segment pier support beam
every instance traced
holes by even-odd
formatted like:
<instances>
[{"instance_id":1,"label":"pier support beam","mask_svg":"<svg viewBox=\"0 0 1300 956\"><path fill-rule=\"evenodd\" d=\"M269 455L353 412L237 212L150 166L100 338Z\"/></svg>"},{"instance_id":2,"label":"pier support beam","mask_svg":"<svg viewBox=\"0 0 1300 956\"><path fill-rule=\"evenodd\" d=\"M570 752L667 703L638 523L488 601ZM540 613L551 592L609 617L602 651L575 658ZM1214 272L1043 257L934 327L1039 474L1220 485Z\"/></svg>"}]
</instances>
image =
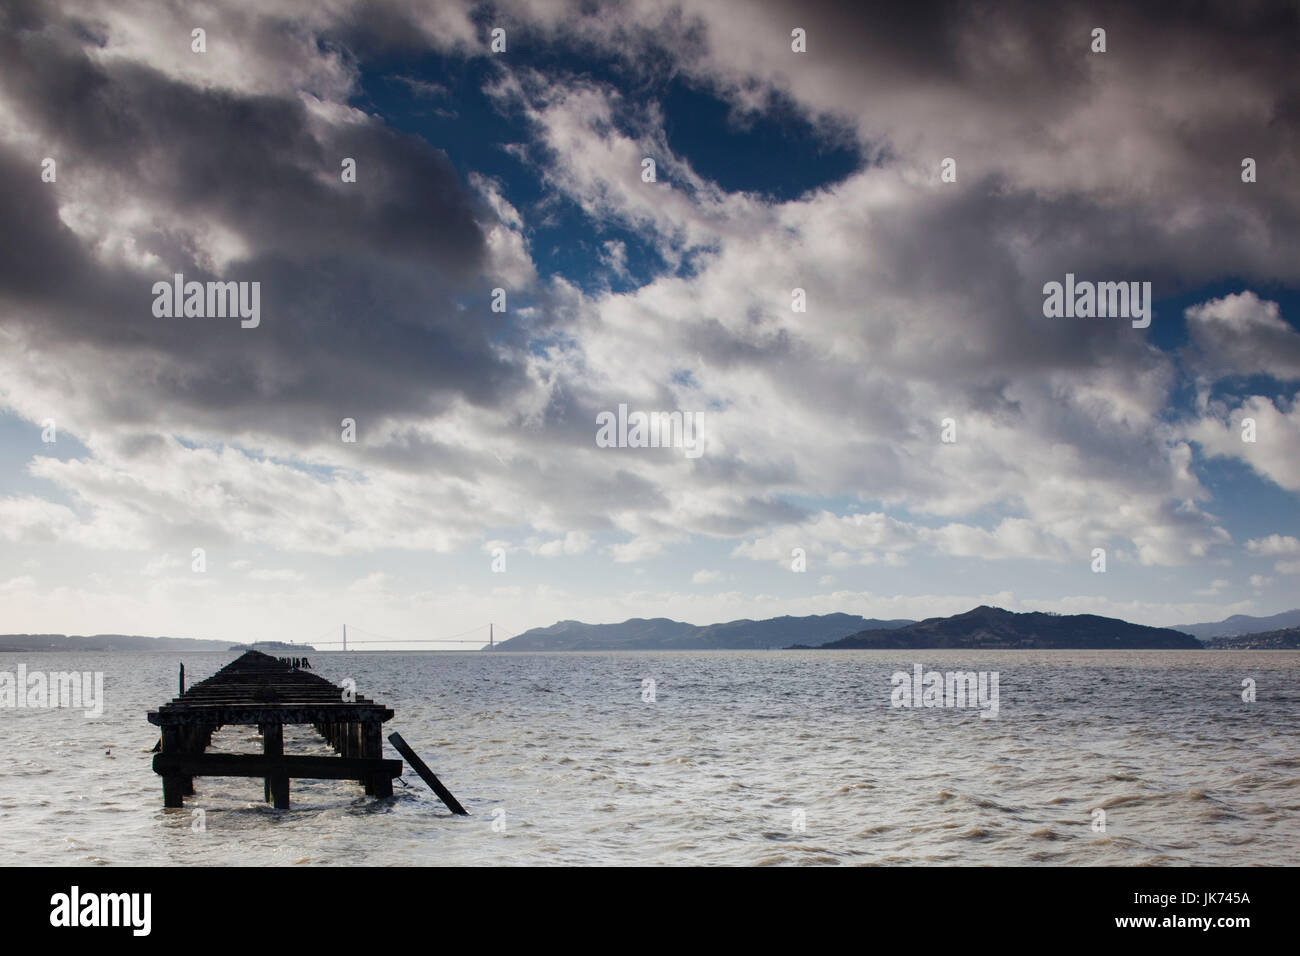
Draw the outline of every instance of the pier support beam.
<instances>
[{"instance_id":1,"label":"pier support beam","mask_svg":"<svg viewBox=\"0 0 1300 956\"><path fill-rule=\"evenodd\" d=\"M286 810L290 809L290 785L287 773L280 773L270 778L270 787L272 795L274 808Z\"/></svg>"},{"instance_id":2,"label":"pier support beam","mask_svg":"<svg viewBox=\"0 0 1300 956\"><path fill-rule=\"evenodd\" d=\"M372 721L360 723L361 743L361 757L368 759L382 759L382 724ZM365 782L365 788L367 795L376 796L391 796L391 778L381 775L375 775ZM387 786L387 794L379 793Z\"/></svg>"},{"instance_id":3,"label":"pier support beam","mask_svg":"<svg viewBox=\"0 0 1300 956\"><path fill-rule=\"evenodd\" d=\"M274 806L278 809L288 809L288 782L286 777L282 782L278 777L266 777L264 781L264 799L268 802L275 801ZM271 724L263 724L263 752L265 756L283 756L283 725L278 723Z\"/></svg>"},{"instance_id":4,"label":"pier support beam","mask_svg":"<svg viewBox=\"0 0 1300 956\"><path fill-rule=\"evenodd\" d=\"M191 783L189 777L178 774L168 774L163 776L164 808L183 808L183 797L190 791ZM182 730L175 726L163 726L161 730L161 753L179 753L182 749Z\"/></svg>"}]
</instances>

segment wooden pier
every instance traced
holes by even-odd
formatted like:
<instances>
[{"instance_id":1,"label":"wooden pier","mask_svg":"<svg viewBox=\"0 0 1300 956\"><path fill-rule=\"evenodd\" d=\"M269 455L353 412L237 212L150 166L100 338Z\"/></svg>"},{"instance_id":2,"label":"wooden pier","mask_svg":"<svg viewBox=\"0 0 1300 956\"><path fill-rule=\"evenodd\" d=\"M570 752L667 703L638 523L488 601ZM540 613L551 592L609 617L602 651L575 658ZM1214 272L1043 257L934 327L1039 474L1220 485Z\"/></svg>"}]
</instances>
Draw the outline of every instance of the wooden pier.
<instances>
[{"instance_id":1,"label":"wooden pier","mask_svg":"<svg viewBox=\"0 0 1300 956\"><path fill-rule=\"evenodd\" d=\"M194 776L239 776L264 778L265 799L279 809L289 809L290 779L343 779L361 782L370 796L391 797L393 779L402 774L403 761L382 759L382 724L394 716L393 711L364 697L350 694L324 678L259 651L249 651L213 675L147 715L149 721L161 728L160 752L154 756L153 769L163 778L164 807L183 807L183 797L194 793ZM262 754L206 754L213 734L224 725L256 725L263 741ZM309 724L331 744L339 756L288 755L283 752L283 727L287 724Z\"/></svg>"}]
</instances>

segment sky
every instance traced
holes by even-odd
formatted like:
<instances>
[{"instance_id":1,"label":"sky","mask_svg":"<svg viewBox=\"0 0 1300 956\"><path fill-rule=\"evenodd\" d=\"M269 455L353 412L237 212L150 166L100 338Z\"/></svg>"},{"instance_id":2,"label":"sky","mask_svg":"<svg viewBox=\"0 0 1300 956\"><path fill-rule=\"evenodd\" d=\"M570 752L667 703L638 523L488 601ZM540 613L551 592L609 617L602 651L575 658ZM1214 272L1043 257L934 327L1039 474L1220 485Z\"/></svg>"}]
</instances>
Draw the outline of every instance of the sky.
<instances>
[{"instance_id":1,"label":"sky","mask_svg":"<svg viewBox=\"0 0 1300 956\"><path fill-rule=\"evenodd\" d=\"M911 3L898 10L819 2L456 2L21 0L0 7L0 623L5 633L127 633L242 640L371 641L502 638L555 621L669 617L694 623L834 612L921 619L986 604L1175 625L1295 608L1300 577L1300 9L1294 3ZM1068 278L1149 288L1150 316L1047 316L1045 286ZM182 281L258 284L257 316L173 313L155 285ZM598 427L620 411L679 415L696 428L652 448Z\"/></svg>"}]
</instances>

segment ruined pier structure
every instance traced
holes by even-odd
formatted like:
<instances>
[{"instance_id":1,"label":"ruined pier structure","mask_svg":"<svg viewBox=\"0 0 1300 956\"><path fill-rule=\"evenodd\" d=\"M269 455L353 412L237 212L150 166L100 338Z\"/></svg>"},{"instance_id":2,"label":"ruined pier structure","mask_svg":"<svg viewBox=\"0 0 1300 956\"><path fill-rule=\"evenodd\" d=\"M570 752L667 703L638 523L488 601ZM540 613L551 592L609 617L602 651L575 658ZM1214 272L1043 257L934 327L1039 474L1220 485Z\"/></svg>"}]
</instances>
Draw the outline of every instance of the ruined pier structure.
<instances>
[{"instance_id":1,"label":"ruined pier structure","mask_svg":"<svg viewBox=\"0 0 1300 956\"><path fill-rule=\"evenodd\" d=\"M164 807L183 807L183 797L194 793L194 776L263 777L266 797L278 809L289 808L290 779L339 779L360 781L370 796L391 797L393 779L402 773L402 761L382 758L382 725L395 714L383 705L351 693L321 677L294 667L290 663L257 651L248 651L213 675L147 715L149 721L161 728L160 751L154 756L154 770L163 777ZM262 754L206 754L213 734L224 725L256 725L263 741ZM331 744L339 756L289 755L283 750L283 727L287 724L309 724Z\"/></svg>"}]
</instances>

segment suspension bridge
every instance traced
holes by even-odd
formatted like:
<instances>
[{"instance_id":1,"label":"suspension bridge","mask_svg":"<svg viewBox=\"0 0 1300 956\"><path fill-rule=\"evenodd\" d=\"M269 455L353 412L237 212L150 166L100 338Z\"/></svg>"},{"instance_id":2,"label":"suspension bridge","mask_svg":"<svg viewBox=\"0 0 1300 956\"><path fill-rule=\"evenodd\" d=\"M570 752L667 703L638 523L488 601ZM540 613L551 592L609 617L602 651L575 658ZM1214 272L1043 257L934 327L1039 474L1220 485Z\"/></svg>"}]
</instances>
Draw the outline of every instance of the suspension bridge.
<instances>
[{"instance_id":1,"label":"suspension bridge","mask_svg":"<svg viewBox=\"0 0 1300 956\"><path fill-rule=\"evenodd\" d=\"M488 623L446 637L424 638L399 638L381 634L343 623L341 640L316 639L306 643L318 648L346 650L375 644L396 645L441 645L445 644L466 645L475 645L487 649L495 648L494 624ZM356 634L362 635L360 639L355 636L349 637L349 630ZM339 633L332 627L325 635ZM477 632L480 636L476 638L466 637Z\"/></svg>"}]
</instances>

